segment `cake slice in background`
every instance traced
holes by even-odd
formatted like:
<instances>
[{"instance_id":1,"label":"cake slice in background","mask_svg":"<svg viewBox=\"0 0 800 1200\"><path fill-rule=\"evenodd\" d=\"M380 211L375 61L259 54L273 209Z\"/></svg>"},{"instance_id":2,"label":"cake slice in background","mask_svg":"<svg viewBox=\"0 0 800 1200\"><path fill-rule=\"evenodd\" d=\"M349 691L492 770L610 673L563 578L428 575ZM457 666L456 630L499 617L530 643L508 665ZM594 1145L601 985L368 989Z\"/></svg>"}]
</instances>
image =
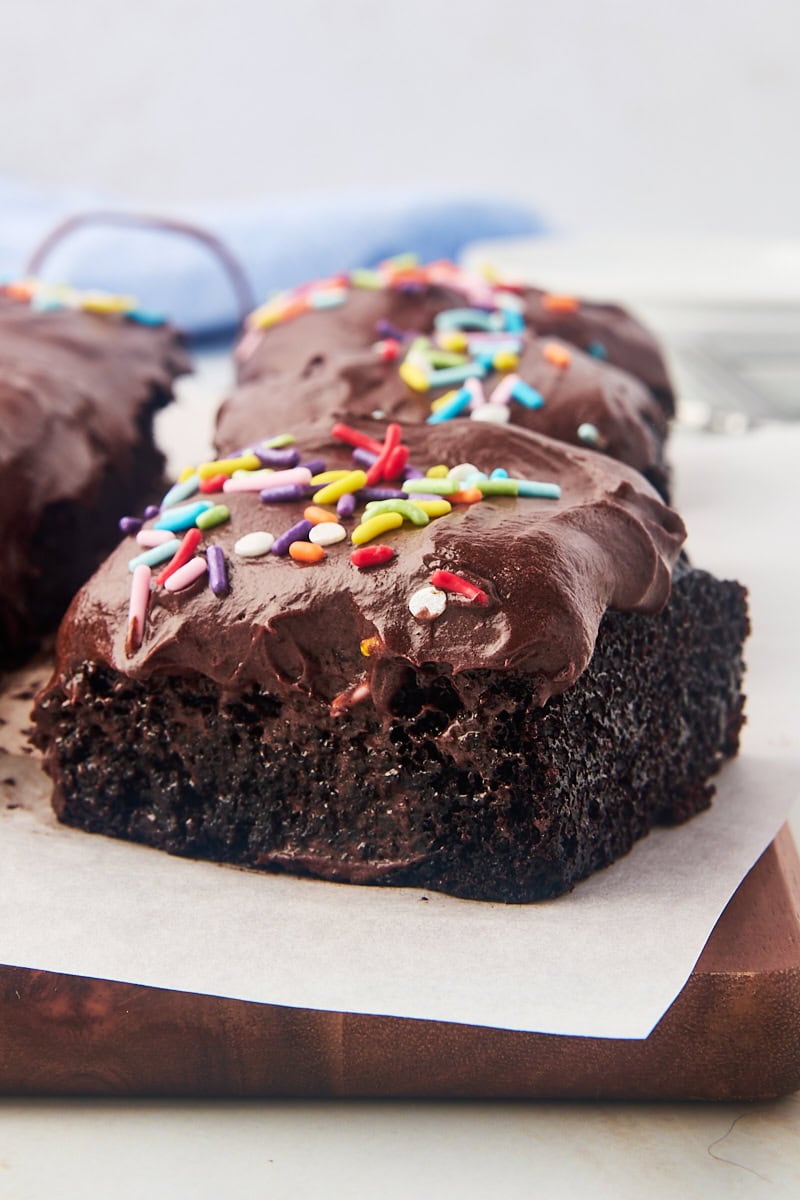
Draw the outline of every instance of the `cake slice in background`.
<instances>
[{"instance_id":1,"label":"cake slice in background","mask_svg":"<svg viewBox=\"0 0 800 1200\"><path fill-rule=\"evenodd\" d=\"M0 578L0 666L22 660L41 635L54 627L77 590L119 538L118 520L128 512L135 512L159 491L164 459L154 445L152 425L155 412L171 400L174 379L191 368L178 332L124 298L85 293L25 281L0 287L0 542L4 550Z\"/></svg>"},{"instance_id":2,"label":"cake slice in background","mask_svg":"<svg viewBox=\"0 0 800 1200\"><path fill-rule=\"evenodd\" d=\"M311 283L270 300L252 314L237 353L241 389L223 410L218 433L221 445L244 441L235 409L261 402L264 423L290 417L298 403L307 416L335 411L341 420L431 422L450 416L440 410L452 399L459 417L510 422L575 444L592 446L642 472L666 499L670 491L665 446L673 400L660 350L648 332L624 310L474 277L445 261L418 267L407 255L371 271L359 271ZM468 405L459 406L458 391L465 383L474 390Z\"/></svg>"}]
</instances>

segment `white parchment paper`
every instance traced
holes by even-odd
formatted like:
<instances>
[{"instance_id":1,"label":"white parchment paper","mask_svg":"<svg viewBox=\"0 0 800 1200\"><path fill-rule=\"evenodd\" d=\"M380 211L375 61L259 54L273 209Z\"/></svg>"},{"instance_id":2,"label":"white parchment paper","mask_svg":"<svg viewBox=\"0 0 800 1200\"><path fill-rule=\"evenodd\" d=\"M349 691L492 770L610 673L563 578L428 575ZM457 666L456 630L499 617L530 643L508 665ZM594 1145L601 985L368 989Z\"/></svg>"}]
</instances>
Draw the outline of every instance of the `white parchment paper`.
<instances>
[{"instance_id":1,"label":"white parchment paper","mask_svg":"<svg viewBox=\"0 0 800 1200\"><path fill-rule=\"evenodd\" d=\"M800 788L800 770L795 711L799 639L794 616L800 573L792 558L796 505L793 500L800 431L753 434L741 441L687 435L676 440L676 457L691 473L690 503L681 504L691 529L695 512L699 534L690 545L696 560L750 583L755 634L750 648L750 722L742 756L722 771L713 808L679 829L655 831L622 860L556 901L525 906L482 904L409 889L377 889L315 883L186 860L59 826L48 810L46 781L31 756L0 756L0 790L0 962L17 965L299 1007L398 1015L561 1034L645 1038L681 989L730 895L782 825Z\"/></svg>"}]
</instances>

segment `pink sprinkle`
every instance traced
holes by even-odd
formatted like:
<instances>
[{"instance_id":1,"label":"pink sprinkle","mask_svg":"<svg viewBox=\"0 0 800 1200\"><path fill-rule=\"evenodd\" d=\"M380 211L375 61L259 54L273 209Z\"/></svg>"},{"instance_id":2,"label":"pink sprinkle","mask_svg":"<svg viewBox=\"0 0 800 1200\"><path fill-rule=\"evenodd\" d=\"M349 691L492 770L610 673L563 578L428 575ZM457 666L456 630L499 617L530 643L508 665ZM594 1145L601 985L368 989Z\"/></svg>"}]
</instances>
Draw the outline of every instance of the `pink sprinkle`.
<instances>
[{"instance_id":1,"label":"pink sprinkle","mask_svg":"<svg viewBox=\"0 0 800 1200\"><path fill-rule=\"evenodd\" d=\"M207 563L205 557L198 556L191 560L171 575L165 582L164 587L171 592L177 592L189 586L207 572Z\"/></svg>"},{"instance_id":2,"label":"pink sprinkle","mask_svg":"<svg viewBox=\"0 0 800 1200\"><path fill-rule=\"evenodd\" d=\"M298 484L303 486L311 482L311 472L302 466L282 471L255 471L226 480L223 486L224 493L241 492L257 492L278 487Z\"/></svg>"},{"instance_id":3,"label":"pink sprinkle","mask_svg":"<svg viewBox=\"0 0 800 1200\"><path fill-rule=\"evenodd\" d=\"M484 390L482 384L478 378L471 378L466 380L462 386L470 393L471 397L469 408L473 411L483 406L486 402Z\"/></svg>"},{"instance_id":4,"label":"pink sprinkle","mask_svg":"<svg viewBox=\"0 0 800 1200\"><path fill-rule=\"evenodd\" d=\"M153 548L163 544L175 538L175 534L169 530L142 529L137 533L136 538L137 543L144 548Z\"/></svg>"},{"instance_id":5,"label":"pink sprinkle","mask_svg":"<svg viewBox=\"0 0 800 1200\"><path fill-rule=\"evenodd\" d=\"M493 404L509 404L512 397L512 392L514 387L519 381L519 376L515 374L511 374L503 377L494 389L489 400Z\"/></svg>"},{"instance_id":6,"label":"pink sprinkle","mask_svg":"<svg viewBox=\"0 0 800 1200\"><path fill-rule=\"evenodd\" d=\"M139 564L134 570L132 579L129 608L129 621L125 648L126 656L130 657L139 647L142 643L149 598L152 572L150 567L144 564Z\"/></svg>"}]
</instances>

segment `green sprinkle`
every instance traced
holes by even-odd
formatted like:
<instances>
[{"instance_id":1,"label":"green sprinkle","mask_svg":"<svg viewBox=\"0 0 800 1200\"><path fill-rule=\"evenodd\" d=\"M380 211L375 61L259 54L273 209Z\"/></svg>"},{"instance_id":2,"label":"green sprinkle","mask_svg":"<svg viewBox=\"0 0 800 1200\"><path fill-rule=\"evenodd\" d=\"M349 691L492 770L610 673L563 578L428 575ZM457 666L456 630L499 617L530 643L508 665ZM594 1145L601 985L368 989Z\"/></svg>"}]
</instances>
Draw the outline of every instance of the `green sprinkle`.
<instances>
[{"instance_id":1,"label":"green sprinkle","mask_svg":"<svg viewBox=\"0 0 800 1200\"><path fill-rule=\"evenodd\" d=\"M516 496L519 490L519 485L517 479L501 478L490 479L470 481L470 486L476 487L483 495Z\"/></svg>"},{"instance_id":2,"label":"green sprinkle","mask_svg":"<svg viewBox=\"0 0 800 1200\"><path fill-rule=\"evenodd\" d=\"M413 502L399 499L390 499L386 500L369 502L362 517L362 523L366 520L381 513L392 512L397 512L416 526L423 526L428 524L430 519L428 515L423 509Z\"/></svg>"},{"instance_id":3,"label":"green sprinkle","mask_svg":"<svg viewBox=\"0 0 800 1200\"><path fill-rule=\"evenodd\" d=\"M354 287L371 290L381 290L385 285L385 281L381 273L375 270L359 268L350 271L350 282Z\"/></svg>"},{"instance_id":4,"label":"green sprinkle","mask_svg":"<svg viewBox=\"0 0 800 1200\"><path fill-rule=\"evenodd\" d=\"M296 443L296 438L290 434L282 434L259 443L266 448L273 449L278 449L290 446Z\"/></svg>"},{"instance_id":5,"label":"green sprinkle","mask_svg":"<svg viewBox=\"0 0 800 1200\"><path fill-rule=\"evenodd\" d=\"M227 522L230 518L230 511L226 505L216 505L202 513L196 519L195 523L198 528L202 530L210 529Z\"/></svg>"},{"instance_id":6,"label":"green sprinkle","mask_svg":"<svg viewBox=\"0 0 800 1200\"><path fill-rule=\"evenodd\" d=\"M427 354L427 358L430 365L435 368L442 368L462 366L470 360L466 355L455 352L438 349L433 348Z\"/></svg>"},{"instance_id":7,"label":"green sprinkle","mask_svg":"<svg viewBox=\"0 0 800 1200\"><path fill-rule=\"evenodd\" d=\"M417 493L442 495L446 496L458 490L457 481L447 478L442 479L428 476L421 479L408 479L403 482L402 490L410 494Z\"/></svg>"}]
</instances>

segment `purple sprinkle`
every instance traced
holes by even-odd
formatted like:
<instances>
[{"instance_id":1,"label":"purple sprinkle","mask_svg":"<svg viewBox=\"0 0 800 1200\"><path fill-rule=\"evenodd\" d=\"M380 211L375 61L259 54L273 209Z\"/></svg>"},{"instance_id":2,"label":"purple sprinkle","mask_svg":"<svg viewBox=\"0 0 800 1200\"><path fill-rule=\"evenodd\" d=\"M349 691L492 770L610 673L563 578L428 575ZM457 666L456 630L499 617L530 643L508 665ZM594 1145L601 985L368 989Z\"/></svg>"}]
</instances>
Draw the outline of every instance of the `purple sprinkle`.
<instances>
[{"instance_id":1,"label":"purple sprinkle","mask_svg":"<svg viewBox=\"0 0 800 1200\"><path fill-rule=\"evenodd\" d=\"M411 465L407 465L403 471L402 480L413 479L417 479L425 477L423 471Z\"/></svg>"},{"instance_id":2,"label":"purple sprinkle","mask_svg":"<svg viewBox=\"0 0 800 1200\"><path fill-rule=\"evenodd\" d=\"M355 448L352 453L353 460L359 465L367 469L373 465L378 459L377 454L363 448Z\"/></svg>"},{"instance_id":3,"label":"purple sprinkle","mask_svg":"<svg viewBox=\"0 0 800 1200\"><path fill-rule=\"evenodd\" d=\"M382 338L390 338L402 342L406 335L404 331L400 329L389 321L383 318L376 321L375 328L378 335Z\"/></svg>"},{"instance_id":4,"label":"purple sprinkle","mask_svg":"<svg viewBox=\"0 0 800 1200\"><path fill-rule=\"evenodd\" d=\"M357 498L362 501L384 500L395 499L407 499L408 495L404 491L390 488L372 487L367 487L360 490L356 493Z\"/></svg>"},{"instance_id":5,"label":"purple sprinkle","mask_svg":"<svg viewBox=\"0 0 800 1200\"><path fill-rule=\"evenodd\" d=\"M356 497L355 493L346 493L341 496L337 502L336 508L337 516L342 519L346 519L352 517L354 513L356 505Z\"/></svg>"},{"instance_id":6,"label":"purple sprinkle","mask_svg":"<svg viewBox=\"0 0 800 1200\"><path fill-rule=\"evenodd\" d=\"M323 472L326 467L326 461L323 459L317 458L298 464L302 467L310 471L312 476Z\"/></svg>"},{"instance_id":7,"label":"purple sprinkle","mask_svg":"<svg viewBox=\"0 0 800 1200\"><path fill-rule=\"evenodd\" d=\"M420 493L415 492L408 496L404 493L404 498L410 499L414 502L421 501L431 501L435 500L438 501L444 499L449 501L449 495Z\"/></svg>"},{"instance_id":8,"label":"purple sprinkle","mask_svg":"<svg viewBox=\"0 0 800 1200\"><path fill-rule=\"evenodd\" d=\"M307 540L308 534L313 527L313 523L304 519L292 526L275 540L271 548L272 553L278 555L284 555L288 553L289 547L294 541L302 541Z\"/></svg>"},{"instance_id":9,"label":"purple sprinkle","mask_svg":"<svg viewBox=\"0 0 800 1200\"><path fill-rule=\"evenodd\" d=\"M218 596L224 595L228 591L229 587L225 557L221 546L214 544L209 546L206 552L209 585L213 593Z\"/></svg>"},{"instance_id":10,"label":"purple sprinkle","mask_svg":"<svg viewBox=\"0 0 800 1200\"><path fill-rule=\"evenodd\" d=\"M426 285L419 282L408 281L401 284L399 288L399 292L411 295L417 295L423 293L426 289Z\"/></svg>"},{"instance_id":11,"label":"purple sprinkle","mask_svg":"<svg viewBox=\"0 0 800 1200\"><path fill-rule=\"evenodd\" d=\"M118 527L123 534L131 536L137 534L142 527L143 523L141 519L129 516L123 516L118 523Z\"/></svg>"},{"instance_id":12,"label":"purple sprinkle","mask_svg":"<svg viewBox=\"0 0 800 1200\"><path fill-rule=\"evenodd\" d=\"M279 502L289 502L304 499L307 494L307 490L304 485L300 484L294 485L287 485L275 488L265 489L259 493L261 501L265 503Z\"/></svg>"},{"instance_id":13,"label":"purple sprinkle","mask_svg":"<svg viewBox=\"0 0 800 1200\"><path fill-rule=\"evenodd\" d=\"M144 511L144 519L151 519L159 515L160 515L160 508L156 505L148 505Z\"/></svg>"},{"instance_id":14,"label":"purple sprinkle","mask_svg":"<svg viewBox=\"0 0 800 1200\"><path fill-rule=\"evenodd\" d=\"M294 448L286 449L279 449L255 446L253 452L264 467L278 469L290 469L298 465L300 461L300 452Z\"/></svg>"}]
</instances>

